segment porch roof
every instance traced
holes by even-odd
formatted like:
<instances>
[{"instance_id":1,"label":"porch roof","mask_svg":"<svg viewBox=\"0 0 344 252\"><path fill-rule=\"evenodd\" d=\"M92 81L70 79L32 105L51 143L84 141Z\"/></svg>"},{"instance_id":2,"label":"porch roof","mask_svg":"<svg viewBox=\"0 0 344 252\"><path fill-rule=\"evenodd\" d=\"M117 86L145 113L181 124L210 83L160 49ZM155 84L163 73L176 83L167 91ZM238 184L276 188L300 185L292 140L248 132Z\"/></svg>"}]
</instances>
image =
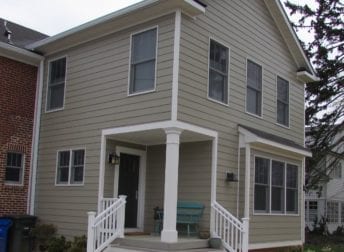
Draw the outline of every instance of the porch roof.
<instances>
[{"instance_id":1,"label":"porch roof","mask_svg":"<svg viewBox=\"0 0 344 252\"><path fill-rule=\"evenodd\" d=\"M110 139L136 144L147 145L151 145L166 144L166 136L165 129L176 128L182 130L182 133L180 137L180 142L194 142L207 141L211 140L217 136L217 132L211 130L196 126L185 123L180 122L164 121L166 122L161 122L145 124L130 126L120 127L109 129L103 130L103 135Z\"/></svg>"}]
</instances>

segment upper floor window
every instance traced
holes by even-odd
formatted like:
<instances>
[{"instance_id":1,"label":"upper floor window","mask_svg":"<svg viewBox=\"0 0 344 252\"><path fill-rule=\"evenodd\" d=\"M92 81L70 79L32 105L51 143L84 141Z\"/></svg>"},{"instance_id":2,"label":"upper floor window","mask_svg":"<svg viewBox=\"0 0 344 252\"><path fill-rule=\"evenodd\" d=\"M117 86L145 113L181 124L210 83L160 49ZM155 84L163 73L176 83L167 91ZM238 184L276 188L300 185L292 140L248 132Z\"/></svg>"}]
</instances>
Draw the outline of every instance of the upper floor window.
<instances>
[{"instance_id":1,"label":"upper floor window","mask_svg":"<svg viewBox=\"0 0 344 252\"><path fill-rule=\"evenodd\" d=\"M24 168L23 159L23 153L9 152L7 154L7 159L5 171L5 182L11 184L22 184L23 182L23 166Z\"/></svg>"},{"instance_id":2,"label":"upper floor window","mask_svg":"<svg viewBox=\"0 0 344 252\"><path fill-rule=\"evenodd\" d=\"M298 167L294 165L283 162L260 157L255 157L255 170L254 203L254 209L256 213L267 213L296 214L298 211Z\"/></svg>"},{"instance_id":3,"label":"upper floor window","mask_svg":"<svg viewBox=\"0 0 344 252\"><path fill-rule=\"evenodd\" d=\"M213 99L222 103L228 104L228 79L229 57L229 49L226 47L218 43L213 40L210 40L209 64L209 91L208 89L209 98Z\"/></svg>"},{"instance_id":4,"label":"upper floor window","mask_svg":"<svg viewBox=\"0 0 344 252\"><path fill-rule=\"evenodd\" d=\"M149 30L131 36L131 62L130 73L129 94L141 93L144 92L151 91L155 89L156 69L156 62L157 40L157 28Z\"/></svg>"},{"instance_id":5,"label":"upper floor window","mask_svg":"<svg viewBox=\"0 0 344 252\"><path fill-rule=\"evenodd\" d=\"M289 126L289 82L279 77L277 77L277 123L281 124L282 125Z\"/></svg>"},{"instance_id":6,"label":"upper floor window","mask_svg":"<svg viewBox=\"0 0 344 252\"><path fill-rule=\"evenodd\" d=\"M84 169L85 149L80 149L76 150L58 151L57 169L56 184L82 184L84 179Z\"/></svg>"},{"instance_id":7,"label":"upper floor window","mask_svg":"<svg viewBox=\"0 0 344 252\"><path fill-rule=\"evenodd\" d=\"M246 111L253 114L260 116L261 116L262 112L262 67L259 65L249 60L247 60L247 85L246 106Z\"/></svg>"},{"instance_id":8,"label":"upper floor window","mask_svg":"<svg viewBox=\"0 0 344 252\"><path fill-rule=\"evenodd\" d=\"M49 65L49 72L47 96L47 111L55 110L63 108L64 104L65 83L66 79L66 58L64 57L50 62Z\"/></svg>"}]
</instances>

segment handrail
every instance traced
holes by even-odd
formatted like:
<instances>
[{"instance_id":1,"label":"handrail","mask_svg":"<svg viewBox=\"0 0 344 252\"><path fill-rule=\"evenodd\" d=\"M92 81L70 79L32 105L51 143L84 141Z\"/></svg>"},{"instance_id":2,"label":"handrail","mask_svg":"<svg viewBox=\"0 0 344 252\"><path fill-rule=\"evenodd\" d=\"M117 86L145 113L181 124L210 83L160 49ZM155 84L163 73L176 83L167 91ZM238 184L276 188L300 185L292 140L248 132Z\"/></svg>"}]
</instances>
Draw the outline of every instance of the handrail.
<instances>
[{"instance_id":1,"label":"handrail","mask_svg":"<svg viewBox=\"0 0 344 252\"><path fill-rule=\"evenodd\" d=\"M117 199L113 199L110 201L106 198L107 205L101 205L107 207L95 217L96 212L89 212L88 227L87 252L99 252L106 248L112 241L119 237L124 237L124 228L125 212L126 196L121 196Z\"/></svg>"},{"instance_id":2,"label":"handrail","mask_svg":"<svg viewBox=\"0 0 344 252\"><path fill-rule=\"evenodd\" d=\"M228 251L233 252L246 252L248 247L248 219L244 218L242 222L218 203L213 201L212 206L214 213L214 218L213 235L214 235L222 239L223 245Z\"/></svg>"}]
</instances>

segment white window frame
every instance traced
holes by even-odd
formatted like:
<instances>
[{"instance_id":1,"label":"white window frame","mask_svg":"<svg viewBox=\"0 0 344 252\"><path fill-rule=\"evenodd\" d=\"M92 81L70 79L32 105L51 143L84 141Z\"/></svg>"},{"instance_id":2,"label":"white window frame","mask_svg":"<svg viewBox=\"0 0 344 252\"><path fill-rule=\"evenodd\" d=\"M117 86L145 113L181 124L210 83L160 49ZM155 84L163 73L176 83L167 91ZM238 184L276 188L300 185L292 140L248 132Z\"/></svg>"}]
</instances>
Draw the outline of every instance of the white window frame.
<instances>
[{"instance_id":1,"label":"white window frame","mask_svg":"<svg viewBox=\"0 0 344 252\"><path fill-rule=\"evenodd\" d=\"M85 181L86 165L86 148L82 147L81 148L63 149L57 151L56 158L56 162L55 181L55 186L84 186ZM72 168L73 156L73 152L76 151L80 151L83 150L84 152L84 156L83 175L83 179L82 183L71 183ZM64 183L58 182L58 178L59 160L59 153L61 152L69 152L69 160L68 177L68 181L67 183L63 182Z\"/></svg>"},{"instance_id":2,"label":"white window frame","mask_svg":"<svg viewBox=\"0 0 344 252\"><path fill-rule=\"evenodd\" d=\"M130 38L129 57L129 62L128 81L127 97L133 96L145 94L154 92L156 91L157 77L157 70L158 52L159 32L159 27L160 26L157 25L137 31L130 34ZM156 39L155 58L154 85L153 89L151 89L143 91L131 93L131 81L132 61L132 54L133 38L135 35L149 31L156 29Z\"/></svg>"},{"instance_id":3,"label":"white window frame","mask_svg":"<svg viewBox=\"0 0 344 252\"><path fill-rule=\"evenodd\" d=\"M297 164L293 162L284 160L280 158L264 156L265 155L254 155L253 158L254 165L253 178L253 205L252 209L253 211L253 215L263 215L286 216L299 216L300 214L300 179L300 165ZM255 163L256 158L268 159L269 161L269 205L267 211L255 210L255 179L256 161ZM282 212L277 212L272 211L271 207L271 203L272 183L271 184L272 178L272 162L273 160L279 162L284 163L284 208ZM287 212L287 194L286 196L287 188L287 164L293 165L297 167L297 197L298 195L297 204L297 210L295 213L289 212Z\"/></svg>"},{"instance_id":4,"label":"white window frame","mask_svg":"<svg viewBox=\"0 0 344 252\"><path fill-rule=\"evenodd\" d=\"M263 108L264 100L263 102L264 96L264 84L263 86L264 80L264 68L262 64L258 63L258 61L250 58L246 58L246 67L245 86L245 112L250 115L258 118L261 119L263 118L264 110L263 112ZM261 93L261 102L260 107L261 115L256 114L249 111L248 112L247 105L247 101L248 91L247 93L248 87L248 63L249 61L261 67L262 73Z\"/></svg>"},{"instance_id":5,"label":"white window frame","mask_svg":"<svg viewBox=\"0 0 344 252\"><path fill-rule=\"evenodd\" d=\"M207 99L211 101L227 107L229 106L230 92L230 54L231 56L230 50L230 46L218 39L213 37L209 37L208 48L208 74L207 93ZM211 41L213 41L228 49L228 55L227 74L227 103L217 100L211 97L210 96L209 90L210 86L210 55Z\"/></svg>"},{"instance_id":6,"label":"white window frame","mask_svg":"<svg viewBox=\"0 0 344 252\"><path fill-rule=\"evenodd\" d=\"M67 85L67 75L68 63L68 59L67 55L63 55L49 60L48 62L48 66L46 91L45 113L57 112L58 111L64 110L66 93ZM50 77L50 73L51 63L58 60L63 59L61 58L65 58L66 60L65 74L64 85L64 89L63 104L61 108L50 109L48 108L49 104L49 87L50 87L49 83Z\"/></svg>"},{"instance_id":7,"label":"white window frame","mask_svg":"<svg viewBox=\"0 0 344 252\"><path fill-rule=\"evenodd\" d=\"M333 179L342 179L343 174L342 173L342 165L341 160L336 160L336 162L332 165L334 165L333 169L330 174L330 178Z\"/></svg>"},{"instance_id":8,"label":"white window frame","mask_svg":"<svg viewBox=\"0 0 344 252\"><path fill-rule=\"evenodd\" d=\"M4 178L4 184L8 186L22 186L24 185L24 181L25 165L25 154L23 152L15 151L8 150L6 153L5 169ZM20 177L21 177L19 182L6 180L6 170L8 166L7 165L7 157L8 153L19 154L23 157L22 158L21 163L22 161L21 168ZM15 168L17 168L16 166Z\"/></svg>"},{"instance_id":9,"label":"white window frame","mask_svg":"<svg viewBox=\"0 0 344 252\"><path fill-rule=\"evenodd\" d=\"M327 223L331 224L335 224L339 223L341 217L340 214L340 210L341 204L337 201L327 201L326 204L326 219ZM335 207L336 205L337 211L337 216L334 215L333 212L329 213L329 204L330 206L333 205L334 207L333 209L330 209L335 211ZM336 221L335 219L336 217ZM332 216L329 216L330 215ZM335 221L332 221L333 220Z\"/></svg>"},{"instance_id":10,"label":"white window frame","mask_svg":"<svg viewBox=\"0 0 344 252\"><path fill-rule=\"evenodd\" d=\"M289 80L288 79L283 77L279 75L276 75L276 124L280 126L285 128L290 129L290 89L291 91L290 85L291 85ZM288 120L287 121L288 125L284 125L284 124L278 122L278 102L280 102L278 98L278 80L279 78L287 82L288 84L288 105ZM282 100L281 102L285 104Z\"/></svg>"}]
</instances>

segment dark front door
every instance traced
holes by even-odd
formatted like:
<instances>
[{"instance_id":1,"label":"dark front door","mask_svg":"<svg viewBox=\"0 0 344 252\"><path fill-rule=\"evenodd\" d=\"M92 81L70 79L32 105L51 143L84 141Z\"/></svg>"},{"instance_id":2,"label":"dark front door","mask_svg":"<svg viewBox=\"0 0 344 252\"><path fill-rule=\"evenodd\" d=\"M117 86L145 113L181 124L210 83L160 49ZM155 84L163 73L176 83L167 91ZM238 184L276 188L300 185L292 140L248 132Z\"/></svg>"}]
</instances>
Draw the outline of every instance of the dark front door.
<instances>
[{"instance_id":1,"label":"dark front door","mask_svg":"<svg viewBox=\"0 0 344 252\"><path fill-rule=\"evenodd\" d=\"M139 165L140 157L135 155L129 155L121 152L120 157L119 180L118 195L126 195L127 197L126 201L127 201L126 205L125 214L125 228L137 228L138 198L139 171Z\"/></svg>"}]
</instances>

